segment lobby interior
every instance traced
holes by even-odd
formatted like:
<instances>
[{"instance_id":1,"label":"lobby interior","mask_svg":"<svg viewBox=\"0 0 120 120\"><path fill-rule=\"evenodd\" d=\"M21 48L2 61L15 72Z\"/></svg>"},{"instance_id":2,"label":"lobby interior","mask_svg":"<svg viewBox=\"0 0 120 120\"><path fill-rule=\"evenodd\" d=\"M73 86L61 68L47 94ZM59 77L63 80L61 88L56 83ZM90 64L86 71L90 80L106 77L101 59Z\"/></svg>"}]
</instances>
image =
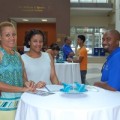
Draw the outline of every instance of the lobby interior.
<instances>
[{"instance_id":1,"label":"lobby interior","mask_svg":"<svg viewBox=\"0 0 120 120\"><path fill-rule=\"evenodd\" d=\"M65 36L70 36L72 39L72 44L73 50L76 46L77 35L82 34L86 35L86 46L88 50L88 65L87 82L88 84L92 84L96 81L100 81L102 63L103 64L105 62L107 55L100 55L100 52L96 55L94 55L94 48L100 48L102 47L101 43L101 39L104 32L109 29L116 29L120 32L120 13L119 15L120 9L120 1L118 0L50 0L52 1L46 0L38 0L40 1L34 0L36 1L29 0L29 4L27 1L22 1L10 0L12 1L5 0L1 0L0 9L1 19L0 17L0 22L3 21L7 20L12 22L16 26L18 35L17 46L18 49L24 49L23 40L23 38L27 30L32 28L36 28L41 29L45 32L46 38L45 47L48 47L51 43L56 42L61 46L63 44L63 40Z\"/></svg>"}]
</instances>

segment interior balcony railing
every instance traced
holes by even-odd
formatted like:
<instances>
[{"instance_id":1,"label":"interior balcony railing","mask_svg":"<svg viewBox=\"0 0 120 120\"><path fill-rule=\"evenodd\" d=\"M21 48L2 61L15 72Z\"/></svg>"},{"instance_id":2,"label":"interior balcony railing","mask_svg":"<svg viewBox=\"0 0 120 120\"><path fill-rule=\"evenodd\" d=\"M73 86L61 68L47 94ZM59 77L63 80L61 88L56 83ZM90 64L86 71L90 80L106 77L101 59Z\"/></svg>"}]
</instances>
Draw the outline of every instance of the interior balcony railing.
<instances>
[{"instance_id":1,"label":"interior balcony railing","mask_svg":"<svg viewBox=\"0 0 120 120\"><path fill-rule=\"evenodd\" d=\"M79 1L79 2L71 2L71 8L113 8L113 4L111 2L107 2L105 3L105 2L104 3L99 3L99 2L90 2L88 3L88 2L81 2ZM89 0L90 1L90 0ZM92 0L91 1L92 1Z\"/></svg>"},{"instance_id":2,"label":"interior balcony railing","mask_svg":"<svg viewBox=\"0 0 120 120\"><path fill-rule=\"evenodd\" d=\"M111 0L70 0L71 3L111 3Z\"/></svg>"}]
</instances>

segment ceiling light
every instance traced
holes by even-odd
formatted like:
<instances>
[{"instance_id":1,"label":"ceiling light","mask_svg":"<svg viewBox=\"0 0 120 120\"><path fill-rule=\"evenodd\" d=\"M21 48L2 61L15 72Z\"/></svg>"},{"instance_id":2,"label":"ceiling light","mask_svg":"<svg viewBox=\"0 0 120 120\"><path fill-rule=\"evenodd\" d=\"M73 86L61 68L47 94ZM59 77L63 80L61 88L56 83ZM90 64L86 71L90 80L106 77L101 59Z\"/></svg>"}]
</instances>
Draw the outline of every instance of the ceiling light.
<instances>
[{"instance_id":1,"label":"ceiling light","mask_svg":"<svg viewBox=\"0 0 120 120\"><path fill-rule=\"evenodd\" d=\"M47 22L47 19L43 19L40 21L44 22Z\"/></svg>"},{"instance_id":2,"label":"ceiling light","mask_svg":"<svg viewBox=\"0 0 120 120\"><path fill-rule=\"evenodd\" d=\"M30 20L27 19L22 19L22 21L26 22Z\"/></svg>"}]
</instances>

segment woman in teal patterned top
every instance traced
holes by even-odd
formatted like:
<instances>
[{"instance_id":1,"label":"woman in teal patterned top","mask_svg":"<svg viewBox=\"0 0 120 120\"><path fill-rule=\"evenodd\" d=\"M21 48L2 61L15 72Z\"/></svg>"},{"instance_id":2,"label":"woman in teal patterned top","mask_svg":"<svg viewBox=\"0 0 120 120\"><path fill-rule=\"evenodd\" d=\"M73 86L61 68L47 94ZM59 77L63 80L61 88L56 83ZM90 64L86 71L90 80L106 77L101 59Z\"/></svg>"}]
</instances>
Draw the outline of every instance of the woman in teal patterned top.
<instances>
[{"instance_id":1,"label":"woman in teal patterned top","mask_svg":"<svg viewBox=\"0 0 120 120\"><path fill-rule=\"evenodd\" d=\"M35 90L34 82L30 81L27 80L26 74L23 63L22 62L19 54L14 49L14 48L16 44L17 37L15 28L12 23L8 22L3 22L1 23L0 24L0 120L14 120L15 117L15 113L19 99L22 93L23 92L27 91L31 91L31 92Z\"/></svg>"}]
</instances>

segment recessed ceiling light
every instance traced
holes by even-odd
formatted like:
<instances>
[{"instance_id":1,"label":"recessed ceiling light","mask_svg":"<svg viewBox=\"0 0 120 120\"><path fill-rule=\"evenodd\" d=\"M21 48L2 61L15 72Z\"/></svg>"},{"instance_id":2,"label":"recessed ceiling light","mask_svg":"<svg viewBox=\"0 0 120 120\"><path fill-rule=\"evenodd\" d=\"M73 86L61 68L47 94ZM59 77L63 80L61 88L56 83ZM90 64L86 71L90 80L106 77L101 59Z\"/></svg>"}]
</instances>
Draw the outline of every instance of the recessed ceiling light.
<instances>
[{"instance_id":1,"label":"recessed ceiling light","mask_svg":"<svg viewBox=\"0 0 120 120\"><path fill-rule=\"evenodd\" d=\"M26 19L22 19L22 21L25 21L26 22L30 20Z\"/></svg>"},{"instance_id":2,"label":"recessed ceiling light","mask_svg":"<svg viewBox=\"0 0 120 120\"><path fill-rule=\"evenodd\" d=\"M47 19L43 19L40 21L44 22L47 22Z\"/></svg>"}]
</instances>

